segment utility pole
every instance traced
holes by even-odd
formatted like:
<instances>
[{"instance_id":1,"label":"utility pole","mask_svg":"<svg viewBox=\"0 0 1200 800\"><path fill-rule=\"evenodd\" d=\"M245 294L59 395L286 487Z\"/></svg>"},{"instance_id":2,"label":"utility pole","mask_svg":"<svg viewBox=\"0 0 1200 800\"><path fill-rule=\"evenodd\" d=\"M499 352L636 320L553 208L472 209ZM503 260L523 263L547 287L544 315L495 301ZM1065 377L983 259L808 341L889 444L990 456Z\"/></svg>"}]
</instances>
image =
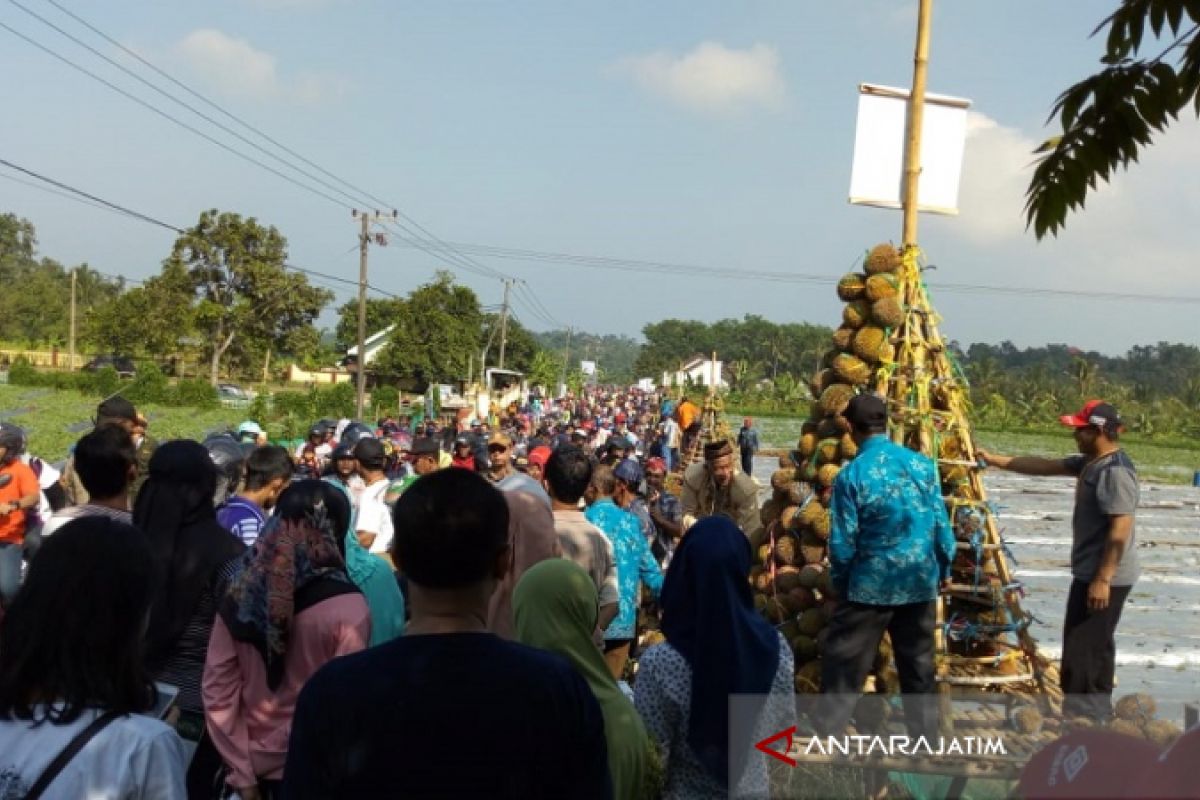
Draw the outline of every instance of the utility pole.
<instances>
[{"instance_id":1,"label":"utility pole","mask_svg":"<svg viewBox=\"0 0 1200 800\"><path fill-rule=\"evenodd\" d=\"M76 329L76 297L77 275L78 266L71 269L70 311L68 371L74 371L75 365Z\"/></svg>"},{"instance_id":2,"label":"utility pole","mask_svg":"<svg viewBox=\"0 0 1200 800\"><path fill-rule=\"evenodd\" d=\"M564 359L561 384L564 396L570 356L570 346L573 329L570 325L568 328L565 348L564 353Z\"/></svg>"},{"instance_id":3,"label":"utility pole","mask_svg":"<svg viewBox=\"0 0 1200 800\"><path fill-rule=\"evenodd\" d=\"M510 277L504 280L504 289L503 302L501 316L501 336L499 350L498 369L504 369L506 347L508 318L509 316L509 299L510 289L513 281Z\"/></svg>"},{"instance_id":4,"label":"utility pole","mask_svg":"<svg viewBox=\"0 0 1200 800\"><path fill-rule=\"evenodd\" d=\"M368 251L371 240L369 229L371 222L389 218L377 211L373 213L352 210L352 216L361 220L360 244L360 265L359 272L356 365L356 419L362 420L365 399L366 377L366 298L368 267ZM386 246L386 240L381 234L376 241L382 246ZM398 213L393 209L390 219L397 219Z\"/></svg>"}]
</instances>

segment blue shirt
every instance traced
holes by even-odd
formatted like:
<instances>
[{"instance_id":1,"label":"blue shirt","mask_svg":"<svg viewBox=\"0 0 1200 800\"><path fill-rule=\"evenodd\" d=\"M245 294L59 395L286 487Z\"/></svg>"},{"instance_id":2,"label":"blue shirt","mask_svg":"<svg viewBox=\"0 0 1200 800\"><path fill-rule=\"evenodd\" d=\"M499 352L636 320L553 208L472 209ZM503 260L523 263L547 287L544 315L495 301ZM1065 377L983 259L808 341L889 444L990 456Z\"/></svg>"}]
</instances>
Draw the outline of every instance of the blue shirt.
<instances>
[{"instance_id":1,"label":"blue shirt","mask_svg":"<svg viewBox=\"0 0 1200 800\"><path fill-rule=\"evenodd\" d=\"M831 579L834 588L842 598L865 604L890 606L929 601L937 598L939 581L949 576L956 542L941 492L936 466L931 460L876 434L862 444L856 457L841 469L834 482L831 508L832 526L829 544Z\"/></svg>"},{"instance_id":2,"label":"blue shirt","mask_svg":"<svg viewBox=\"0 0 1200 800\"><path fill-rule=\"evenodd\" d=\"M640 524L635 516L621 509L609 497L597 501L586 509L585 518L602 530L612 543L617 571L619 598L618 613L605 632L605 639L632 639L635 634L639 596L638 592L639 582L644 582L657 599L662 586L663 575L642 532Z\"/></svg>"},{"instance_id":3,"label":"blue shirt","mask_svg":"<svg viewBox=\"0 0 1200 800\"><path fill-rule=\"evenodd\" d=\"M265 517L261 508L254 502L239 495L233 495L216 512L217 522L232 533L248 546L253 545L265 524Z\"/></svg>"}]
</instances>

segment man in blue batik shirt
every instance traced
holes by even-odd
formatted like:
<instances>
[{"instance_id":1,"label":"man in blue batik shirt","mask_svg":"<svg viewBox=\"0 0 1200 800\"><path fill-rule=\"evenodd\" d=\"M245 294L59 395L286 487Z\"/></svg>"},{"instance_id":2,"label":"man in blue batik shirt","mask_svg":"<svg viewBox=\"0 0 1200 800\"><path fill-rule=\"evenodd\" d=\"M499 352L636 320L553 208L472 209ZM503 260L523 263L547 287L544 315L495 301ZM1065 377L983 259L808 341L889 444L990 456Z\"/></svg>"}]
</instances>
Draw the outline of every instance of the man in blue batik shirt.
<instances>
[{"instance_id":1,"label":"man in blue batik shirt","mask_svg":"<svg viewBox=\"0 0 1200 800\"><path fill-rule=\"evenodd\" d=\"M935 605L940 585L948 581L956 543L942 495L936 466L930 459L888 440L886 403L874 394L854 397L844 414L853 426L852 435L859 448L858 455L841 470L834 481L831 507L830 578L838 603L827 632L827 641L822 657L822 718L816 721L832 735L842 735L886 630L890 635L901 686L910 736L937 736L934 657Z\"/></svg>"},{"instance_id":2,"label":"man in blue batik shirt","mask_svg":"<svg viewBox=\"0 0 1200 800\"><path fill-rule=\"evenodd\" d=\"M605 660L615 680L621 680L635 638L641 585L645 584L656 600L662 588L663 575L635 516L617 506L613 498L618 484L611 467L600 465L593 470L591 481L585 495L588 505L584 517L603 532L612 542L617 574L619 600L617 615L605 630Z\"/></svg>"}]
</instances>

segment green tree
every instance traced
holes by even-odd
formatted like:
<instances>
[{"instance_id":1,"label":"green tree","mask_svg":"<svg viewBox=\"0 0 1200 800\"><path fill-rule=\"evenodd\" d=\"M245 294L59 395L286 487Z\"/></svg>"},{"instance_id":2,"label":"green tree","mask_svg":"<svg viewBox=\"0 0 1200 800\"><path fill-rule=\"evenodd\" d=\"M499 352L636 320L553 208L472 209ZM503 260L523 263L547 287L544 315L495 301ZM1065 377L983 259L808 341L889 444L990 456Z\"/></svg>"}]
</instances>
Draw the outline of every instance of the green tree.
<instances>
[{"instance_id":1,"label":"green tree","mask_svg":"<svg viewBox=\"0 0 1200 800\"><path fill-rule=\"evenodd\" d=\"M83 330L87 341L104 352L165 358L179 350L179 340L192 334L194 329L193 310L194 288L185 268L180 263L167 263L159 275L151 278L143 285L114 296L92 311Z\"/></svg>"},{"instance_id":2,"label":"green tree","mask_svg":"<svg viewBox=\"0 0 1200 800\"><path fill-rule=\"evenodd\" d=\"M203 335L210 362L210 384L217 384L223 357L239 339L258 341L263 347L276 346L296 328L311 325L322 309L332 298L332 293L309 285L305 276L286 270L287 240L273 227L263 227L253 218L243 219L238 213L211 211L202 212L198 224L179 235L165 267L185 267L197 297L194 311L196 328Z\"/></svg>"},{"instance_id":3,"label":"green tree","mask_svg":"<svg viewBox=\"0 0 1200 800\"><path fill-rule=\"evenodd\" d=\"M1123 0L1115 11L1102 21L1092 34L1108 29L1101 70L1066 89L1056 100L1050 118L1058 117L1063 132L1044 143L1037 151L1044 154L1037 165L1026 195L1027 221L1038 239L1061 230L1070 212L1083 207L1087 195L1102 180L1107 182L1118 167L1124 168L1188 106L1200 115L1200 5L1196 0ZM1162 46L1150 58L1140 55L1147 29Z\"/></svg>"},{"instance_id":4,"label":"green tree","mask_svg":"<svg viewBox=\"0 0 1200 800\"><path fill-rule=\"evenodd\" d=\"M372 369L379 375L410 379L420 386L457 380L466 376L471 359L477 356L477 348L484 319L475 293L467 287L456 285L451 272L439 271L433 281L415 289L404 303L397 317L397 328L372 363Z\"/></svg>"},{"instance_id":5,"label":"green tree","mask_svg":"<svg viewBox=\"0 0 1200 800\"><path fill-rule=\"evenodd\" d=\"M368 298L365 305L366 311L365 337L369 337L396 323L403 308L404 300L400 298ZM338 321L334 331L336 347L343 352L356 345L357 339L358 300L351 300L338 309Z\"/></svg>"}]
</instances>

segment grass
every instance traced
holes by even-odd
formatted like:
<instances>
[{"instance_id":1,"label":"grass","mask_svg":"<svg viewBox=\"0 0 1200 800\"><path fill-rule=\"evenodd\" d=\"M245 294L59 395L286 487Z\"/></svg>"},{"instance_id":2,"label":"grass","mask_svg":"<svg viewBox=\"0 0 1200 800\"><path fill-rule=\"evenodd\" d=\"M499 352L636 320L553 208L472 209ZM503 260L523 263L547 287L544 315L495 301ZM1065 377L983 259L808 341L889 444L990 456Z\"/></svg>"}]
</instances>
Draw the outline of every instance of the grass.
<instances>
[{"instance_id":1,"label":"grass","mask_svg":"<svg viewBox=\"0 0 1200 800\"><path fill-rule=\"evenodd\" d=\"M91 426L98 400L72 391L57 391L52 389L5 385L0 385L0 421L12 422L24 428L29 438L29 451L50 462L65 459L70 448ZM210 432L238 424L241 418L237 409L222 408L210 410L159 406L151 404L138 409L146 414L150 423L149 434L160 441L177 438L201 439Z\"/></svg>"},{"instance_id":2,"label":"grass","mask_svg":"<svg viewBox=\"0 0 1200 800\"><path fill-rule=\"evenodd\" d=\"M1163 483L1186 484L1191 482L1193 472L1200 469L1200 444L1183 437L1172 439L1148 439L1135 434L1123 436L1121 444L1132 458L1142 479ZM1030 430L975 430L978 446L999 453L1060 457L1076 452L1069 430L1058 431ZM764 449L791 449L796 447L800 435L801 417L753 417ZM730 409L726 415L731 426L737 428L743 415Z\"/></svg>"}]
</instances>

